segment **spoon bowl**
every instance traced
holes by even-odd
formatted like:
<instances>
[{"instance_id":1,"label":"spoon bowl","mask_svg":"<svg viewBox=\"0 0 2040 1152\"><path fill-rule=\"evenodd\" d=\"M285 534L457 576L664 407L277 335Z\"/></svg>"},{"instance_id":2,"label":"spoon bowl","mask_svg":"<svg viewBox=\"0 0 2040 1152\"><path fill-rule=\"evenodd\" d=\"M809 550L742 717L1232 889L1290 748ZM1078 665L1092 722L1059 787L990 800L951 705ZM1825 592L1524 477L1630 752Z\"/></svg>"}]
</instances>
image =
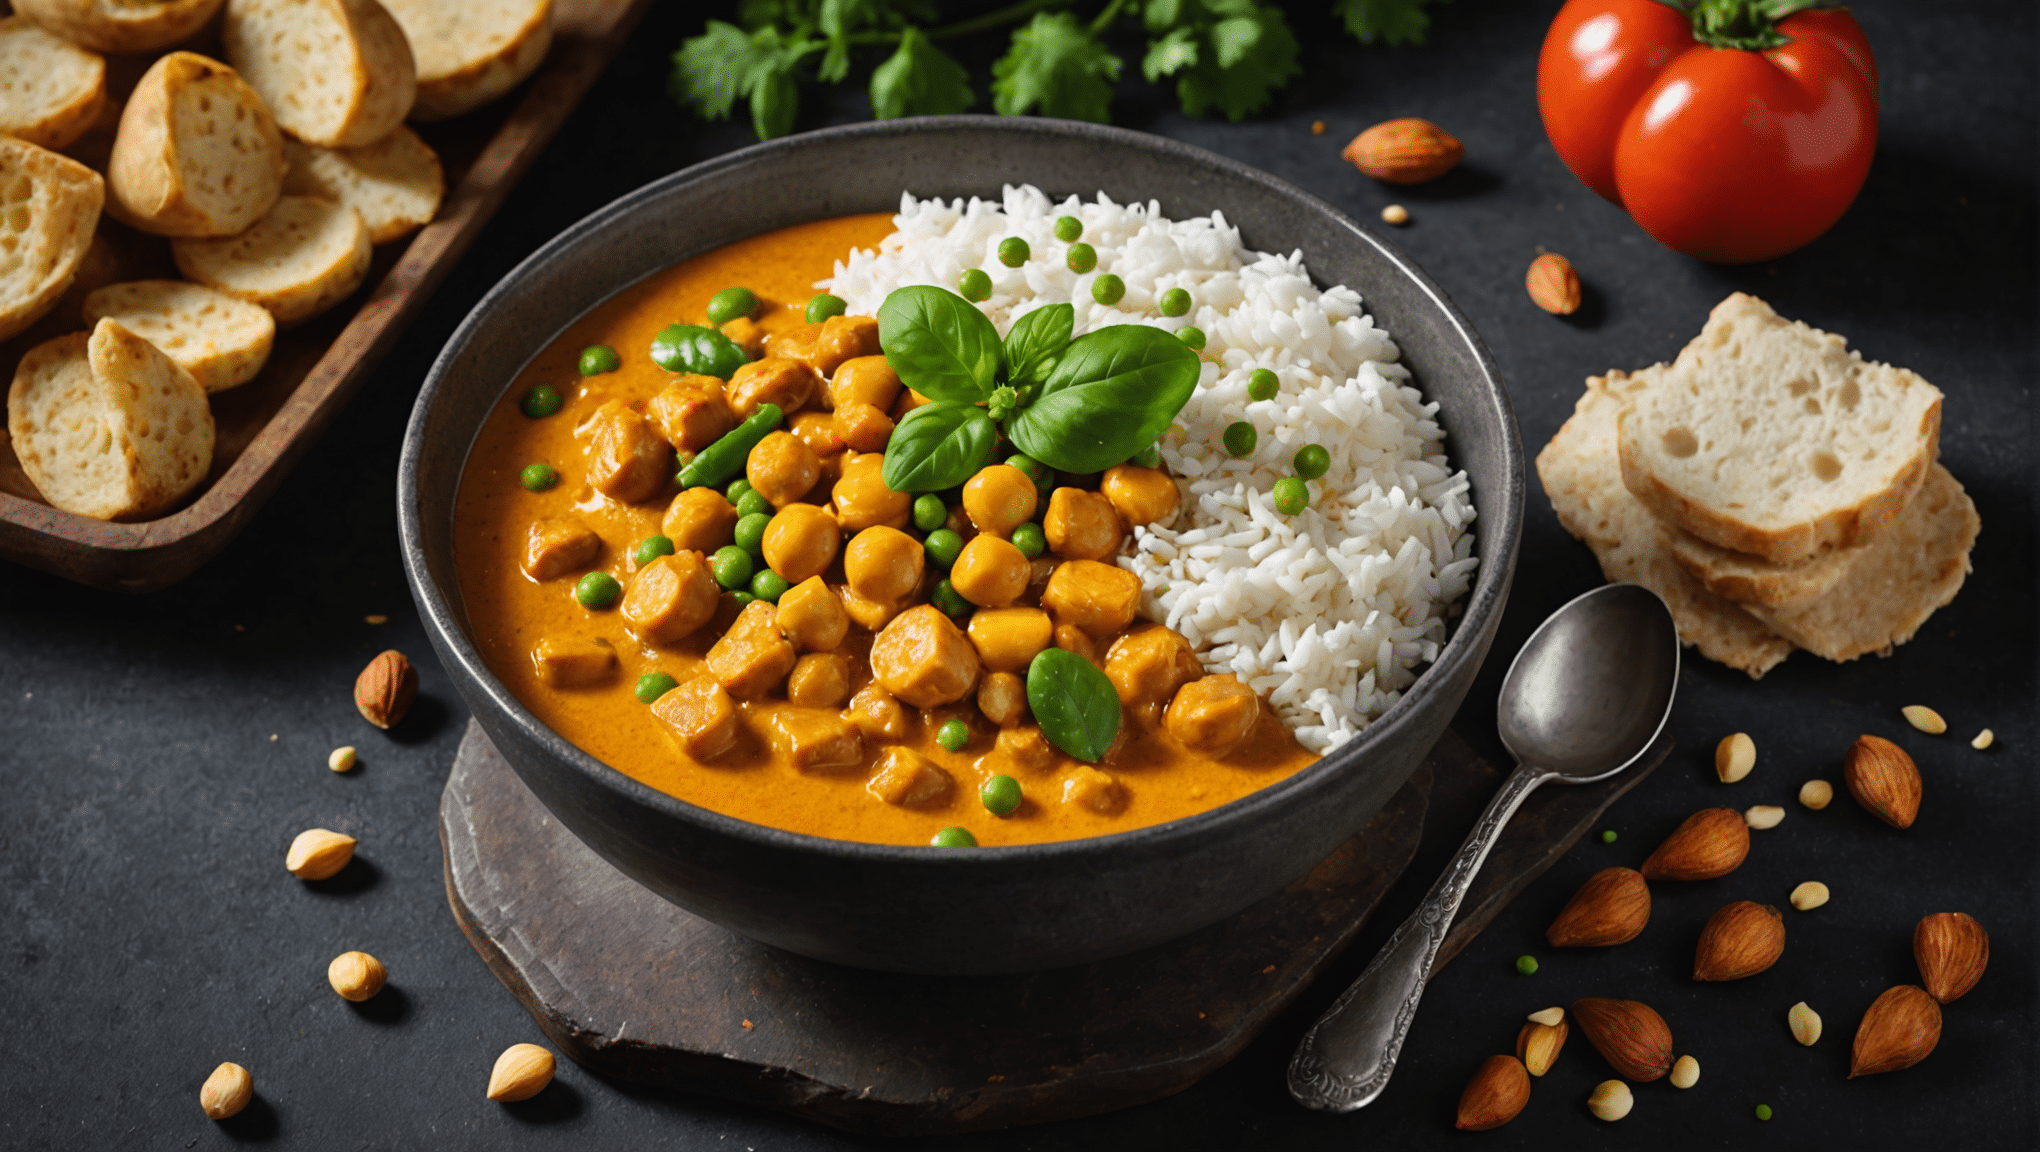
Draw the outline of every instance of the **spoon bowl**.
<instances>
[{"instance_id":1,"label":"spoon bowl","mask_svg":"<svg viewBox=\"0 0 2040 1152\"><path fill-rule=\"evenodd\" d=\"M1679 664L1679 640L1669 609L1657 595L1635 584L1608 584L1575 598L1546 620L1523 645L1505 678L1500 693L1497 722L1501 741L1522 765L1544 770L1569 784L1602 780L1627 768L1653 744L1669 717Z\"/></svg>"}]
</instances>

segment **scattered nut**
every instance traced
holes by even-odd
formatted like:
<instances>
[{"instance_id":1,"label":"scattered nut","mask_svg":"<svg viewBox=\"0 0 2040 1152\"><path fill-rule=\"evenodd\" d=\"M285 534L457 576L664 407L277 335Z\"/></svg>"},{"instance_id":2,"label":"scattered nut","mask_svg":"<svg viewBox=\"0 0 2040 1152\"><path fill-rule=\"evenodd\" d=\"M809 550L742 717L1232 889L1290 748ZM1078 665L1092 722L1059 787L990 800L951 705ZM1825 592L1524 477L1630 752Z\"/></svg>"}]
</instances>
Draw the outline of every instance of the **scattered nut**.
<instances>
[{"instance_id":1,"label":"scattered nut","mask_svg":"<svg viewBox=\"0 0 2040 1152\"><path fill-rule=\"evenodd\" d=\"M1555 1026L1536 1022L1526 1022L1520 1031L1516 1044L1516 1055L1530 1075L1541 1077L1550 1069L1562 1049L1569 1032L1569 1025L1561 1019Z\"/></svg>"},{"instance_id":2,"label":"scattered nut","mask_svg":"<svg viewBox=\"0 0 2040 1152\"><path fill-rule=\"evenodd\" d=\"M1463 1091L1458 1105L1455 1126L1463 1131L1481 1131L1496 1128L1514 1119L1529 1101L1530 1083L1522 1063L1514 1057L1497 1055L1483 1062Z\"/></svg>"},{"instance_id":3,"label":"scattered nut","mask_svg":"<svg viewBox=\"0 0 2040 1152\"><path fill-rule=\"evenodd\" d=\"M1852 745L1845 757L1845 782L1852 796L1865 810L1891 826L1902 829L1909 828L1916 818L1922 794L1921 776L1911 758L1898 746L1880 737L1863 735Z\"/></svg>"},{"instance_id":4,"label":"scattered nut","mask_svg":"<svg viewBox=\"0 0 2040 1152\"><path fill-rule=\"evenodd\" d=\"M1723 981L1739 979L1759 973L1771 967L1782 954L1785 944L1785 930L1781 914L1774 907L1747 901L1737 901L1724 906L1711 916L1703 928L1696 950L1693 977L1699 981Z\"/></svg>"},{"instance_id":5,"label":"scattered nut","mask_svg":"<svg viewBox=\"0 0 2040 1152\"><path fill-rule=\"evenodd\" d=\"M1807 911L1826 905L1830 898L1829 887L1820 881L1806 881L1795 887L1789 897L1789 901L1796 910Z\"/></svg>"},{"instance_id":6,"label":"scattered nut","mask_svg":"<svg viewBox=\"0 0 2040 1152\"><path fill-rule=\"evenodd\" d=\"M1703 880L1717 878L1732 871L1742 863L1749 850L1749 829L1743 815L1730 808L1712 808L1697 812L1685 820L1646 860L1639 871L1648 880Z\"/></svg>"},{"instance_id":7,"label":"scattered nut","mask_svg":"<svg viewBox=\"0 0 2040 1152\"><path fill-rule=\"evenodd\" d=\"M1411 218L1409 211L1403 206L1399 204L1391 204L1384 207L1381 211L1381 219L1386 223L1397 226L1405 225Z\"/></svg>"},{"instance_id":8,"label":"scattered nut","mask_svg":"<svg viewBox=\"0 0 2040 1152\"><path fill-rule=\"evenodd\" d=\"M386 985L387 973L383 964L373 956L359 951L351 951L339 955L328 965L328 979L335 992L348 1001L361 1002L374 997Z\"/></svg>"},{"instance_id":9,"label":"scattered nut","mask_svg":"<svg viewBox=\"0 0 2040 1152\"><path fill-rule=\"evenodd\" d=\"M487 1091L487 1098L500 1102L515 1102L530 1098L545 1088L554 1077L555 1059L550 1050L528 1043L510 1045L497 1059L492 1070Z\"/></svg>"},{"instance_id":10,"label":"scattered nut","mask_svg":"<svg viewBox=\"0 0 2040 1152\"><path fill-rule=\"evenodd\" d=\"M1788 1012L1788 1024L1794 1038L1804 1046L1811 1046L1818 1041L1822 1033L1822 1019L1806 1002L1802 1001L1793 1005Z\"/></svg>"},{"instance_id":11,"label":"scattered nut","mask_svg":"<svg viewBox=\"0 0 2040 1152\"><path fill-rule=\"evenodd\" d=\"M1641 873L1632 869L1617 867L1602 870L1590 877L1566 904L1547 930L1547 939L1555 947L1605 946L1627 943L1642 932L1650 918L1651 900L1648 886Z\"/></svg>"},{"instance_id":12,"label":"scattered nut","mask_svg":"<svg viewBox=\"0 0 2040 1152\"><path fill-rule=\"evenodd\" d=\"M1526 273L1526 291L1537 306L1553 315L1570 315L1580 307L1582 290L1577 272L1565 257L1548 252L1536 257Z\"/></svg>"},{"instance_id":13,"label":"scattered nut","mask_svg":"<svg viewBox=\"0 0 2040 1152\"><path fill-rule=\"evenodd\" d=\"M1798 792L1798 800L1805 807L1812 810L1822 810L1831 803L1834 793L1832 785L1826 780L1817 778L1806 781Z\"/></svg>"},{"instance_id":14,"label":"scattered nut","mask_svg":"<svg viewBox=\"0 0 2040 1152\"><path fill-rule=\"evenodd\" d=\"M215 1120L223 1120L238 1114L248 1105L252 1097L252 1076L244 1066L230 1062L223 1062L215 1068L203 1084L200 1094L201 1107L208 1117Z\"/></svg>"},{"instance_id":15,"label":"scattered nut","mask_svg":"<svg viewBox=\"0 0 2040 1152\"><path fill-rule=\"evenodd\" d=\"M339 773L344 773L355 767L358 759L358 754L356 748L352 746L343 746L333 750L329 755L327 763L330 770Z\"/></svg>"},{"instance_id":16,"label":"scattered nut","mask_svg":"<svg viewBox=\"0 0 2040 1152\"><path fill-rule=\"evenodd\" d=\"M1662 1078L1673 1062L1671 1033L1662 1018L1648 1006L1636 1001L1588 998L1573 1002L1569 1019L1577 1024L1589 1042L1617 1072L1628 1079L1647 1083Z\"/></svg>"},{"instance_id":17,"label":"scattered nut","mask_svg":"<svg viewBox=\"0 0 2040 1152\"><path fill-rule=\"evenodd\" d=\"M1931 1053L1937 1045L1941 1029L1940 1007L1933 997L1916 986L1898 985L1881 994L1866 1011L1854 1039L1849 1078L1903 1069L1914 1065Z\"/></svg>"},{"instance_id":18,"label":"scattered nut","mask_svg":"<svg viewBox=\"0 0 2040 1152\"><path fill-rule=\"evenodd\" d=\"M286 870L304 880L324 880L336 874L350 861L357 843L356 838L320 828L303 831L293 841L286 856Z\"/></svg>"},{"instance_id":19,"label":"scattered nut","mask_svg":"<svg viewBox=\"0 0 2040 1152\"><path fill-rule=\"evenodd\" d=\"M1745 733L1738 732L1722 738L1715 751L1715 765L1718 777L1723 783L1734 783L1748 776L1754 766L1756 754L1753 740Z\"/></svg>"},{"instance_id":20,"label":"scattered nut","mask_svg":"<svg viewBox=\"0 0 2040 1152\"><path fill-rule=\"evenodd\" d=\"M1464 144L1434 124L1420 118L1398 118L1374 125L1356 136L1342 152L1342 156L1365 174L1392 184L1407 185L1423 183L1443 175L1454 167L1464 155Z\"/></svg>"},{"instance_id":21,"label":"scattered nut","mask_svg":"<svg viewBox=\"0 0 2040 1152\"><path fill-rule=\"evenodd\" d=\"M1984 727L1970 743L1973 749L1980 751L1990 748L1994 742L1994 734L1992 730Z\"/></svg>"},{"instance_id":22,"label":"scattered nut","mask_svg":"<svg viewBox=\"0 0 2040 1152\"><path fill-rule=\"evenodd\" d=\"M1785 818L1786 812L1783 807L1768 805L1755 805L1746 810L1744 814L1745 822L1751 829L1766 830L1776 827Z\"/></svg>"},{"instance_id":23,"label":"scattered nut","mask_svg":"<svg viewBox=\"0 0 2040 1152\"><path fill-rule=\"evenodd\" d=\"M1981 978L1989 958L1989 936L1977 921L1963 913L1936 913L1923 918L1915 928L1914 952L1927 992L1941 1004L1950 1003L1970 991Z\"/></svg>"},{"instance_id":24,"label":"scattered nut","mask_svg":"<svg viewBox=\"0 0 2040 1152\"><path fill-rule=\"evenodd\" d=\"M1550 1026L1555 1026L1565 1019L1565 1012L1563 1008L1555 1006L1528 1015L1526 1019L1530 1022Z\"/></svg>"},{"instance_id":25,"label":"scattered nut","mask_svg":"<svg viewBox=\"0 0 2040 1152\"><path fill-rule=\"evenodd\" d=\"M1939 735L1945 732L1947 728L1946 722L1934 709L1921 705L1909 705L1902 708L1902 713L1907 721L1916 729L1929 734Z\"/></svg>"},{"instance_id":26,"label":"scattered nut","mask_svg":"<svg viewBox=\"0 0 2040 1152\"><path fill-rule=\"evenodd\" d=\"M384 614L368 614L364 616L364 622L373 626L379 626L387 623L389 617Z\"/></svg>"},{"instance_id":27,"label":"scattered nut","mask_svg":"<svg viewBox=\"0 0 2040 1152\"><path fill-rule=\"evenodd\" d=\"M1697 1084L1700 1074L1700 1067L1696 1059L1690 1055L1682 1055L1675 1063L1668 1078L1673 1088L1688 1089Z\"/></svg>"},{"instance_id":28,"label":"scattered nut","mask_svg":"<svg viewBox=\"0 0 2040 1152\"><path fill-rule=\"evenodd\" d=\"M1627 1117L1633 1106L1633 1095L1627 1084L1619 1080L1607 1080L1596 1086L1587 1100L1588 1109L1600 1120L1612 1122Z\"/></svg>"},{"instance_id":29,"label":"scattered nut","mask_svg":"<svg viewBox=\"0 0 2040 1152\"><path fill-rule=\"evenodd\" d=\"M1310 130L1313 135L1323 135L1327 129L1327 124L1321 119L1313 121L1310 126Z\"/></svg>"},{"instance_id":30,"label":"scattered nut","mask_svg":"<svg viewBox=\"0 0 2040 1152\"><path fill-rule=\"evenodd\" d=\"M377 727L387 730L401 722L415 698L418 687L417 671L403 655L395 650L386 650L373 659L358 676L354 691L355 702L362 716Z\"/></svg>"}]
</instances>

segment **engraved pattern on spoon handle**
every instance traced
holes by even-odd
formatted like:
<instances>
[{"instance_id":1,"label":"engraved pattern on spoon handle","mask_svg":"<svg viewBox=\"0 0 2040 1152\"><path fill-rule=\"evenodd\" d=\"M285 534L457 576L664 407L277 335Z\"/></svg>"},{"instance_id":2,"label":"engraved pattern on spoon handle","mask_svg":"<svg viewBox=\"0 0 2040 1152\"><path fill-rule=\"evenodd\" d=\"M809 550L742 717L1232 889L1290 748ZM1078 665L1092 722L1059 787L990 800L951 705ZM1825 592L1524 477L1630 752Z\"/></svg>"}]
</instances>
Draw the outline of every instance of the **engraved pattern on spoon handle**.
<instances>
[{"instance_id":1,"label":"engraved pattern on spoon handle","mask_svg":"<svg viewBox=\"0 0 2040 1152\"><path fill-rule=\"evenodd\" d=\"M1385 1089L1406 1039L1434 961L1472 881L1506 823L1531 791L1552 777L1546 772L1520 765L1498 791L1460 849L1416 911L1394 934L1370 965L1306 1034L1291 1061L1288 1087L1299 1102L1314 1109L1343 1112L1355 1110L1373 1101Z\"/></svg>"}]
</instances>

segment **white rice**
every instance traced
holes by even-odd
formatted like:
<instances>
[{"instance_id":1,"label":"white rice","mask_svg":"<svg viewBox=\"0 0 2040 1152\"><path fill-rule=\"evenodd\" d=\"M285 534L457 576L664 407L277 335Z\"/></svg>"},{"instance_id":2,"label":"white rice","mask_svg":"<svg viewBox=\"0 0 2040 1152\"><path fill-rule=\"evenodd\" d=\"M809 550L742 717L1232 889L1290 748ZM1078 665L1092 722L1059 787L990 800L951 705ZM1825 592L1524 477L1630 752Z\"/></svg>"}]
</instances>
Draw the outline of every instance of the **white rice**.
<instances>
[{"instance_id":1,"label":"white rice","mask_svg":"<svg viewBox=\"0 0 2040 1152\"><path fill-rule=\"evenodd\" d=\"M1443 434L1388 335L1362 313L1360 295L1345 286L1316 290L1298 252L1285 257L1247 250L1221 213L1180 221L1164 219L1158 206L1051 200L1033 186L1007 186L1001 202L903 198L894 231L876 251L854 250L819 287L844 298L851 314L874 314L889 291L912 283L953 287L970 267L990 274L994 294L980 307L1002 332L1034 307L1073 301L1077 332L1127 322L1174 330L1193 323L1208 335L1200 384L1162 442L1163 458L1187 496L1173 523L1137 529L1118 562L1144 582L1144 614L1181 632L1210 672L1232 672L1266 698L1305 746L1322 753L1349 739L1392 705L1436 655L1475 567L1468 480L1446 460ZM1293 518L1276 514L1270 491L1300 446L1319 442L1330 452L1331 468L1310 486L1313 504ZM1093 273L1072 274L1052 224L1061 215L1077 215L1098 258ZM1232 459L1220 445L1224 427L1243 418L1257 426L1260 444L1251 458ZM1112 308L1093 302L1090 284L1105 271L1122 277L1126 295ZM1247 379L1258 367L1275 370L1282 388L1272 401L1249 401ZM1165 289L1189 289L1195 307L1184 317L1162 318L1155 303ZM1014 270L996 260L997 244L1011 235L1027 240L1033 257Z\"/></svg>"}]
</instances>

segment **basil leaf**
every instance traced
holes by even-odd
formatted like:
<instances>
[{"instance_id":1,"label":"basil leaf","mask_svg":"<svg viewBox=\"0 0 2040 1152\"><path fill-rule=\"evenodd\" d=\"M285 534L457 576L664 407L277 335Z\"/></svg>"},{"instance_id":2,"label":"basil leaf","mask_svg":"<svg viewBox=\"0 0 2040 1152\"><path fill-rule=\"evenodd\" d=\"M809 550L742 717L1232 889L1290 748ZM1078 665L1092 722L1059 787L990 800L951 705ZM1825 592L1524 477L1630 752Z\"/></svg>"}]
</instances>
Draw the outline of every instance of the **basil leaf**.
<instances>
[{"instance_id":1,"label":"basil leaf","mask_svg":"<svg viewBox=\"0 0 2040 1152\"><path fill-rule=\"evenodd\" d=\"M895 492L918 493L937 491L963 484L991 458L998 430L984 408L956 401L937 401L911 410L895 429L885 448L881 477L886 486Z\"/></svg>"},{"instance_id":2,"label":"basil leaf","mask_svg":"<svg viewBox=\"0 0 2040 1152\"><path fill-rule=\"evenodd\" d=\"M1027 671L1026 690L1029 706L1044 736L1054 745L1077 759L1094 763L1109 749L1121 726L1121 706L1112 682L1091 661L1061 648L1047 648L1034 657Z\"/></svg>"},{"instance_id":3,"label":"basil leaf","mask_svg":"<svg viewBox=\"0 0 2040 1152\"><path fill-rule=\"evenodd\" d=\"M1044 381L1056 365L1063 350L1069 345L1074 323L1074 306L1066 302L1042 307L1028 313L1014 323L1005 340L1006 361L1010 366L1009 383L1016 387Z\"/></svg>"},{"instance_id":4,"label":"basil leaf","mask_svg":"<svg viewBox=\"0 0 2040 1152\"><path fill-rule=\"evenodd\" d=\"M906 386L936 400L975 402L987 399L997 382L1003 349L996 329L977 307L954 293L934 286L915 285L897 289L886 297L878 312L880 346L894 370Z\"/></svg>"},{"instance_id":5,"label":"basil leaf","mask_svg":"<svg viewBox=\"0 0 2040 1152\"><path fill-rule=\"evenodd\" d=\"M1006 434L1023 452L1061 471L1089 474L1121 463L1158 438L1187 402L1199 379L1199 356L1172 335L1157 328L1140 325L1119 325L1093 330L1070 344L1043 386L1039 398L1007 423Z\"/></svg>"},{"instance_id":6,"label":"basil leaf","mask_svg":"<svg viewBox=\"0 0 2040 1152\"><path fill-rule=\"evenodd\" d=\"M749 360L745 352L718 330L697 325L675 324L665 328L656 335L650 347L650 356L660 366L670 371L715 376L726 381Z\"/></svg>"}]
</instances>

